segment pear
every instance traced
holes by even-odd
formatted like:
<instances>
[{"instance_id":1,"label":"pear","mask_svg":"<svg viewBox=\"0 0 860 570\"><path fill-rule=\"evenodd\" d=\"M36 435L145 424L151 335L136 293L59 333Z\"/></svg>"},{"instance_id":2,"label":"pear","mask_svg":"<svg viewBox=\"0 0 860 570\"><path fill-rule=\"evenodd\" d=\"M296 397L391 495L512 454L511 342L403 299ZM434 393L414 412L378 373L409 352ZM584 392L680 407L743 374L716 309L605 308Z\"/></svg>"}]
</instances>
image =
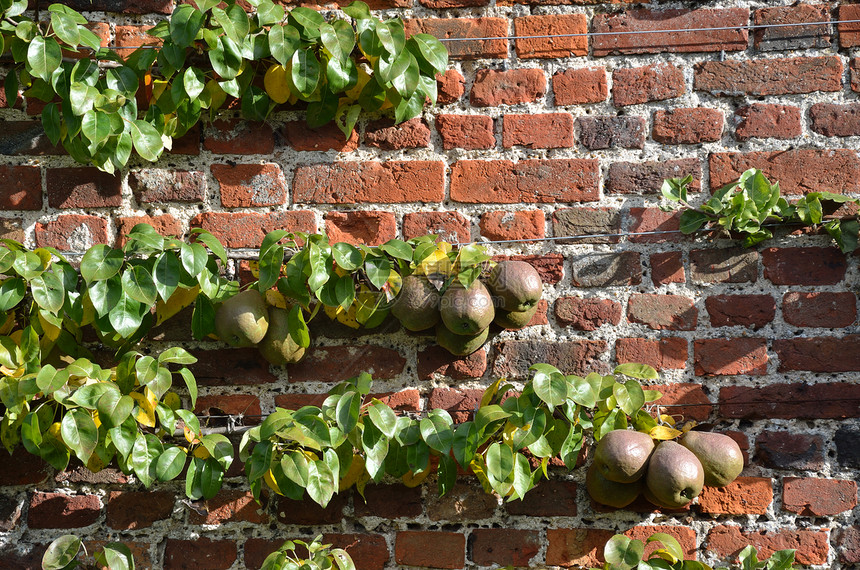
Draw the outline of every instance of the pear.
<instances>
[{"instance_id":1,"label":"pear","mask_svg":"<svg viewBox=\"0 0 860 570\"><path fill-rule=\"evenodd\" d=\"M391 309L391 313L397 318L406 329L415 332L431 328L439 321L440 316L439 309L440 295L437 289L425 278L413 275L403 278L401 289Z\"/></svg>"},{"instance_id":2,"label":"pear","mask_svg":"<svg viewBox=\"0 0 860 570\"><path fill-rule=\"evenodd\" d=\"M269 307L269 323L267 333L257 346L262 356L270 363L277 366L299 362L305 356L305 348L298 345L290 335L288 320L289 312L285 309L274 307Z\"/></svg>"},{"instance_id":3,"label":"pear","mask_svg":"<svg viewBox=\"0 0 860 570\"><path fill-rule=\"evenodd\" d=\"M440 310L443 323L451 332L461 335L473 336L487 328L494 319L495 313L492 296L481 281L475 280L467 290L459 281L455 281L447 288L440 301Z\"/></svg>"},{"instance_id":4,"label":"pear","mask_svg":"<svg viewBox=\"0 0 860 570\"><path fill-rule=\"evenodd\" d=\"M490 329L486 328L474 335L461 335L453 333L445 326L440 322L436 327L436 340L437 344L456 356L466 356L478 350L486 342Z\"/></svg>"},{"instance_id":5,"label":"pear","mask_svg":"<svg viewBox=\"0 0 860 570\"><path fill-rule=\"evenodd\" d=\"M488 285L492 294L501 300L501 308L507 311L523 312L530 309L537 304L541 297L542 289L542 281L538 272L531 264L521 261L501 261L494 267L488 279Z\"/></svg>"},{"instance_id":6,"label":"pear","mask_svg":"<svg viewBox=\"0 0 860 570\"><path fill-rule=\"evenodd\" d=\"M217 336L223 341L234 347L246 347L253 346L262 341L267 332L269 315L266 305L260 293L255 289L249 289L233 296L223 302L216 311L215 318L215 328Z\"/></svg>"},{"instance_id":7,"label":"pear","mask_svg":"<svg viewBox=\"0 0 860 570\"><path fill-rule=\"evenodd\" d=\"M731 483L741 472L743 468L743 454L735 440L728 436L720 433L697 431L688 431L680 440L680 444L691 451L700 461L704 470L704 484L716 487L723 487Z\"/></svg>"},{"instance_id":8,"label":"pear","mask_svg":"<svg viewBox=\"0 0 860 570\"><path fill-rule=\"evenodd\" d=\"M659 506L670 508L679 508L685 506L701 493L704 483L704 470L701 463L692 452L680 444L673 441L663 441L656 446L649 461L645 481L648 492L645 497Z\"/></svg>"},{"instance_id":9,"label":"pear","mask_svg":"<svg viewBox=\"0 0 860 570\"><path fill-rule=\"evenodd\" d=\"M586 477L586 488L589 494L594 501L601 504L616 508L621 508L625 507L634 501L643 490L643 486L642 478L631 483L618 483L605 478L601 473L597 464L592 463L587 472Z\"/></svg>"},{"instance_id":10,"label":"pear","mask_svg":"<svg viewBox=\"0 0 860 570\"><path fill-rule=\"evenodd\" d=\"M609 432L601 438L596 447L594 457L594 464L602 476L608 480L619 483L629 483L641 479L645 474L649 458L654 448L653 440L649 435L641 432L623 429Z\"/></svg>"},{"instance_id":11,"label":"pear","mask_svg":"<svg viewBox=\"0 0 860 570\"><path fill-rule=\"evenodd\" d=\"M538 308L537 303L529 309L525 311L511 311L497 310L495 315L494 322L501 327L508 329L520 329L524 327L529 323L536 313Z\"/></svg>"}]
</instances>

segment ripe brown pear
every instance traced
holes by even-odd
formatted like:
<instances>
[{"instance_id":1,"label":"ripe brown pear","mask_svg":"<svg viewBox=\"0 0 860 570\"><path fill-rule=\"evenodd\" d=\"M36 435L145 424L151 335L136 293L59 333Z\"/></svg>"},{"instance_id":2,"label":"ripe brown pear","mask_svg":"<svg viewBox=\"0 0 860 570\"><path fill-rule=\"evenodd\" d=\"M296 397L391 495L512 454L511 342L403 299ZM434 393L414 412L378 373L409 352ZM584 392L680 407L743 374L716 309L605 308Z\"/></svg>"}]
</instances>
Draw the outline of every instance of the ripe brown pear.
<instances>
[{"instance_id":1,"label":"ripe brown pear","mask_svg":"<svg viewBox=\"0 0 860 570\"><path fill-rule=\"evenodd\" d=\"M647 490L645 495L648 500L659 506L670 508L679 508L685 506L701 493L704 483L704 470L701 463L692 452L674 441L663 441L656 446L649 460L645 481Z\"/></svg>"},{"instance_id":2,"label":"ripe brown pear","mask_svg":"<svg viewBox=\"0 0 860 570\"><path fill-rule=\"evenodd\" d=\"M436 327L436 341L438 345L444 348L454 355L463 356L471 354L479 349L486 342L489 332L488 328L483 329L474 335L461 335L453 333L445 326L440 322Z\"/></svg>"},{"instance_id":3,"label":"ripe brown pear","mask_svg":"<svg viewBox=\"0 0 860 570\"><path fill-rule=\"evenodd\" d=\"M479 333L488 327L493 320L495 315L493 300L488 290L481 281L475 280L467 289L457 280L450 285L442 296L440 303L440 310L442 322L452 333L471 336Z\"/></svg>"},{"instance_id":4,"label":"ripe brown pear","mask_svg":"<svg viewBox=\"0 0 860 570\"><path fill-rule=\"evenodd\" d=\"M642 479L637 480L630 483L618 483L607 479L601 474L600 470L596 464L592 463L587 472L586 477L586 487L588 492L592 499L598 503L617 508L621 508L625 507L634 501L642 491L644 486Z\"/></svg>"},{"instance_id":5,"label":"ripe brown pear","mask_svg":"<svg viewBox=\"0 0 860 570\"><path fill-rule=\"evenodd\" d=\"M529 323L536 313L538 308L537 303L529 309L525 311L512 311L496 310L494 321L497 325L507 329L520 329L524 327Z\"/></svg>"},{"instance_id":6,"label":"ripe brown pear","mask_svg":"<svg viewBox=\"0 0 860 570\"><path fill-rule=\"evenodd\" d=\"M258 344L265 336L268 329L269 316L267 307L260 293L255 289L248 289L237 294L221 303L215 313L215 328L217 336L223 341L234 347L249 347Z\"/></svg>"},{"instance_id":7,"label":"ripe brown pear","mask_svg":"<svg viewBox=\"0 0 860 570\"><path fill-rule=\"evenodd\" d=\"M412 275L403 278L401 289L391 309L391 313L397 318L406 329L415 332L431 328L439 321L440 315L439 311L440 295L438 291L426 278Z\"/></svg>"},{"instance_id":8,"label":"ripe brown pear","mask_svg":"<svg viewBox=\"0 0 860 570\"><path fill-rule=\"evenodd\" d=\"M492 294L501 300L501 308L507 311L523 312L530 309L537 304L541 297L543 283L538 272L531 264L521 261L501 261L494 267L488 279L488 285Z\"/></svg>"},{"instance_id":9,"label":"ripe brown pear","mask_svg":"<svg viewBox=\"0 0 860 570\"><path fill-rule=\"evenodd\" d=\"M602 476L608 480L619 483L630 483L640 479L645 475L649 458L654 449L653 439L647 434L641 432L623 429L609 432L601 438L595 449L594 464Z\"/></svg>"},{"instance_id":10,"label":"ripe brown pear","mask_svg":"<svg viewBox=\"0 0 860 570\"><path fill-rule=\"evenodd\" d=\"M736 441L726 435L712 432L688 431L680 440L680 444L691 451L700 461L704 470L704 484L710 486L723 487L731 483L743 471L743 454Z\"/></svg>"}]
</instances>

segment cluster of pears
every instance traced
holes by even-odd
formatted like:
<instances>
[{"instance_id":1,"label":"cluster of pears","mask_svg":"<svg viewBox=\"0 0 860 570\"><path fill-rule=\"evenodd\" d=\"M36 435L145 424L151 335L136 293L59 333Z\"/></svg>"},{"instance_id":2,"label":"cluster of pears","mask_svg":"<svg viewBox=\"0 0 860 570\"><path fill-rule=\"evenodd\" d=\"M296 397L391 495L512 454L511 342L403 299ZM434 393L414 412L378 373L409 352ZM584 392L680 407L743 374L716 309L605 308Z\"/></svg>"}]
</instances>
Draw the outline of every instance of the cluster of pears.
<instances>
[{"instance_id":1,"label":"cluster of pears","mask_svg":"<svg viewBox=\"0 0 860 570\"><path fill-rule=\"evenodd\" d=\"M412 274L403 279L401 290L390 311L407 330L418 332L435 327L436 342L454 355L468 355L479 349L487 340L489 333L489 325L494 322L504 328L516 329L524 327L536 313L541 296L543 284L539 274L533 266L523 261L503 261L496 264L486 280L486 284L480 279L475 279L467 289L458 279L453 279L443 293L425 276Z\"/></svg>"},{"instance_id":2,"label":"cluster of pears","mask_svg":"<svg viewBox=\"0 0 860 570\"><path fill-rule=\"evenodd\" d=\"M649 434L630 430L614 430L605 435L596 446L593 462L586 474L586 488L596 502L620 509L633 502L641 494L652 503L663 508L682 508L700 494L704 485L722 487L731 483L743 470L743 455L737 443L728 436L713 432L689 431L676 442L671 440L655 443Z\"/></svg>"},{"instance_id":3,"label":"cluster of pears","mask_svg":"<svg viewBox=\"0 0 860 570\"><path fill-rule=\"evenodd\" d=\"M248 289L237 294L221 303L215 312L215 332L221 340L234 347L247 347L256 346L266 360L276 366L298 362L305 355L305 349L297 344L290 335L287 309L268 304L257 289Z\"/></svg>"}]
</instances>

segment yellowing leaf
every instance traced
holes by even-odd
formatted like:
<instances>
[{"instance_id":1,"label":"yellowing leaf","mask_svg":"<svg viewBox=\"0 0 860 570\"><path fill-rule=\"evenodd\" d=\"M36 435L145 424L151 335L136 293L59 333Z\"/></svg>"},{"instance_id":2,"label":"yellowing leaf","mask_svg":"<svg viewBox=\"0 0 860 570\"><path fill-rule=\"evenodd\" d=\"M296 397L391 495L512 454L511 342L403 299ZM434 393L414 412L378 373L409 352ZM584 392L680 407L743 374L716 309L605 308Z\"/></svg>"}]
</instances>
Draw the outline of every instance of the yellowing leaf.
<instances>
[{"instance_id":1,"label":"yellowing leaf","mask_svg":"<svg viewBox=\"0 0 860 570\"><path fill-rule=\"evenodd\" d=\"M660 420L670 425L674 426L676 422L674 418L674 417L671 416L666 414L660 414Z\"/></svg>"},{"instance_id":2,"label":"yellowing leaf","mask_svg":"<svg viewBox=\"0 0 860 570\"><path fill-rule=\"evenodd\" d=\"M357 312L357 308L356 303L353 303L346 312L339 305L336 319L341 323L351 328L356 329L360 328L360 325L356 318Z\"/></svg>"},{"instance_id":3,"label":"yellowing leaf","mask_svg":"<svg viewBox=\"0 0 860 570\"><path fill-rule=\"evenodd\" d=\"M205 446L201 445L194 449L193 454L194 457L204 460L210 458L210 453Z\"/></svg>"},{"instance_id":4,"label":"yellowing leaf","mask_svg":"<svg viewBox=\"0 0 860 570\"><path fill-rule=\"evenodd\" d=\"M257 279L259 278L259 260L250 260L248 266L251 273L254 278Z\"/></svg>"},{"instance_id":5,"label":"yellowing leaf","mask_svg":"<svg viewBox=\"0 0 860 570\"><path fill-rule=\"evenodd\" d=\"M87 469L94 473L101 471L106 465L98 453L93 453L86 464Z\"/></svg>"},{"instance_id":6,"label":"yellowing leaf","mask_svg":"<svg viewBox=\"0 0 860 570\"><path fill-rule=\"evenodd\" d=\"M288 102L291 94L290 86L287 77L287 70L279 64L274 64L266 72L264 78L264 87L266 92L273 101L280 104Z\"/></svg>"},{"instance_id":7,"label":"yellowing leaf","mask_svg":"<svg viewBox=\"0 0 860 570\"><path fill-rule=\"evenodd\" d=\"M273 289L270 289L265 292L265 300L268 305L271 306L280 308L285 309L289 308L287 301L283 294L278 291Z\"/></svg>"},{"instance_id":8,"label":"yellowing leaf","mask_svg":"<svg viewBox=\"0 0 860 570\"><path fill-rule=\"evenodd\" d=\"M6 336L10 334L16 323L15 318L14 311L11 310L6 312L5 316L5 320L0 328L0 336Z\"/></svg>"},{"instance_id":9,"label":"yellowing leaf","mask_svg":"<svg viewBox=\"0 0 860 570\"><path fill-rule=\"evenodd\" d=\"M164 395L163 400L164 404L168 406L171 410L175 411L181 407L181 401L179 396L174 392L169 392Z\"/></svg>"},{"instance_id":10,"label":"yellowing leaf","mask_svg":"<svg viewBox=\"0 0 860 570\"><path fill-rule=\"evenodd\" d=\"M681 428L682 433L686 433L691 430L699 424L694 420L688 420Z\"/></svg>"},{"instance_id":11,"label":"yellowing leaf","mask_svg":"<svg viewBox=\"0 0 860 570\"><path fill-rule=\"evenodd\" d=\"M682 432L673 428L666 426L658 425L651 429L649 434L653 439L658 440L670 440L682 435Z\"/></svg>"},{"instance_id":12,"label":"yellowing leaf","mask_svg":"<svg viewBox=\"0 0 860 570\"><path fill-rule=\"evenodd\" d=\"M349 468L344 476L340 479L338 489L339 492L347 489L357 483L360 477L365 470L365 461L363 456L356 454L354 454Z\"/></svg>"},{"instance_id":13,"label":"yellowing leaf","mask_svg":"<svg viewBox=\"0 0 860 570\"><path fill-rule=\"evenodd\" d=\"M283 496L283 492L280 489L272 474L271 468L265 472L263 478L266 484L277 494Z\"/></svg>"},{"instance_id":14,"label":"yellowing leaf","mask_svg":"<svg viewBox=\"0 0 860 570\"><path fill-rule=\"evenodd\" d=\"M442 246L448 245L447 249L450 250L450 245L441 241L436 250L425 258L421 262L416 268L414 273L418 275L423 275L430 276L435 274L447 277L451 274L452 266L450 259L448 258L446 248Z\"/></svg>"},{"instance_id":15,"label":"yellowing leaf","mask_svg":"<svg viewBox=\"0 0 860 570\"><path fill-rule=\"evenodd\" d=\"M177 287L166 303L159 298L156 304L156 326L159 325L193 303L199 292L199 286L195 286L191 288Z\"/></svg>"},{"instance_id":16,"label":"yellowing leaf","mask_svg":"<svg viewBox=\"0 0 860 570\"><path fill-rule=\"evenodd\" d=\"M138 392L132 392L128 395L137 403L138 410L134 417L138 423L146 427L154 428L156 424L155 408L145 396Z\"/></svg>"},{"instance_id":17,"label":"yellowing leaf","mask_svg":"<svg viewBox=\"0 0 860 570\"><path fill-rule=\"evenodd\" d=\"M402 476L401 479L405 486L412 488L416 487L422 483L428 476L430 472L429 468L416 475L411 470Z\"/></svg>"},{"instance_id":18,"label":"yellowing leaf","mask_svg":"<svg viewBox=\"0 0 860 570\"><path fill-rule=\"evenodd\" d=\"M168 86L168 82L163 80L154 80L152 83L152 101L157 101L165 91Z\"/></svg>"}]
</instances>

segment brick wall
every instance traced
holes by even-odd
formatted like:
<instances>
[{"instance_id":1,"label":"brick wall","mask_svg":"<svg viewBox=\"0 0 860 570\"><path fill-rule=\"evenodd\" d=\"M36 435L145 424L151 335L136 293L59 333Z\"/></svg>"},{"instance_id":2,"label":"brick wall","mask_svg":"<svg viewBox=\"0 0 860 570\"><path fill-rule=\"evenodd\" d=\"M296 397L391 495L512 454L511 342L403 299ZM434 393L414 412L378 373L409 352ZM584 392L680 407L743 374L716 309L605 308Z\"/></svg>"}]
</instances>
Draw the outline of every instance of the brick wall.
<instances>
[{"instance_id":1,"label":"brick wall","mask_svg":"<svg viewBox=\"0 0 860 570\"><path fill-rule=\"evenodd\" d=\"M226 350L216 343L193 343L182 324L159 331L158 340L186 343L201 360L194 370L202 389L197 411L257 414L313 402L337 381L369 368L390 404L403 411L444 407L463 420L489 381L501 375L522 381L531 362L551 362L569 373L607 370L619 362L645 362L661 370L664 399L676 411L736 436L750 459L740 479L725 490L707 489L692 508L672 513L639 502L620 512L592 504L584 489L584 470L557 470L523 501L501 504L467 478L447 497L436 498L435 486L412 489L393 483L368 487L366 501L351 492L338 495L328 507L276 498L261 509L249 498L239 467L207 509L185 503L181 486L161 485L150 492L112 468L93 475L80 468L57 474L20 449L0 467L0 567L34 568L49 540L71 531L83 535L90 547L111 539L129 543L141 567L254 568L285 538L323 534L326 541L349 548L360 569L414 566L458 569L510 565L535 568L599 564L603 543L616 529L641 538L653 531L669 532L702 561L731 555L750 542L765 552L796 547L800 563L842 568L860 563L860 510L856 507L860 451L860 330L857 325L857 263L817 234L783 231L778 238L748 251L725 239L695 240L673 233L489 246L493 254L529 260L539 268L546 284L544 310L529 328L495 335L487 350L454 360L425 337L390 328L384 334L346 333L334 326L316 327L316 346L302 364L272 369L251 349ZM397 128L383 116L364 121L348 141L335 128L307 131L300 111L277 113L267 125L226 119L190 132L156 165L137 163L117 177L82 168L50 144L40 128L37 100L1 101L0 234L29 244L79 251L99 242L115 243L134 223L147 220L164 233L181 234L196 226L211 230L230 248L256 247L272 228L328 232L333 239L373 244L435 232L454 242L678 229L678 217L658 209L661 179L693 174L696 202L749 167L762 168L790 196L813 190L860 194L859 24L840 24L762 29L448 43L452 68L439 80L441 104ZM704 2L591 1L375 0L373 8L406 18L408 29L450 38L581 33L860 19L860 5L746 1ZM86 12L109 44L140 45L142 31L172 11L171 0L68 2Z\"/></svg>"}]
</instances>

